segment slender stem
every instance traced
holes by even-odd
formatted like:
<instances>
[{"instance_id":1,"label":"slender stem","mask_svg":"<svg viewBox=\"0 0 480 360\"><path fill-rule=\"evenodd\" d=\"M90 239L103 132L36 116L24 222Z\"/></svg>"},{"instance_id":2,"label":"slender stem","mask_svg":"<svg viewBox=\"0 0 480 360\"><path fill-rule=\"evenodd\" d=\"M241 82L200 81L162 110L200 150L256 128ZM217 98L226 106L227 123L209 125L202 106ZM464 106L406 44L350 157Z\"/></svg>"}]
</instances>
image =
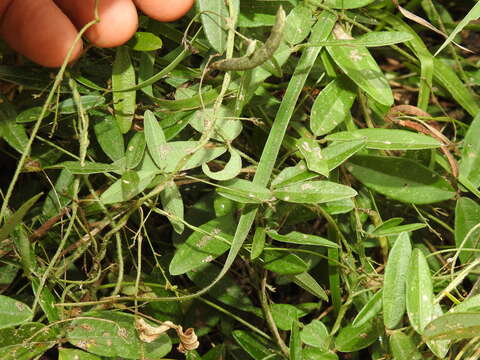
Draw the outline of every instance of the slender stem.
<instances>
[{"instance_id":1,"label":"slender stem","mask_svg":"<svg viewBox=\"0 0 480 360\"><path fill-rule=\"evenodd\" d=\"M263 276L261 280L260 295L260 300L262 308L267 324L282 352L289 359L289 350L285 343L281 337L272 315L266 291L267 279L267 271L265 271Z\"/></svg>"}]
</instances>

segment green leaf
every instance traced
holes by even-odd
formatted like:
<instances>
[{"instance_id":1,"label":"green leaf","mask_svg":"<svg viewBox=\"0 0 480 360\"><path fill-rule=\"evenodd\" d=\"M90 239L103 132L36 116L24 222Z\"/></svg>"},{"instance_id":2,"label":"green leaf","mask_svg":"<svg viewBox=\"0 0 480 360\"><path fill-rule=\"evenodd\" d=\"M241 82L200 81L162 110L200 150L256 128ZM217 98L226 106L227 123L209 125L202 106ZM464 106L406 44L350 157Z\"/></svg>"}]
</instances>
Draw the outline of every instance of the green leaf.
<instances>
[{"instance_id":1,"label":"green leaf","mask_svg":"<svg viewBox=\"0 0 480 360\"><path fill-rule=\"evenodd\" d=\"M140 178L137 171L132 170L126 170L122 175L121 179L121 183L123 198L125 199L129 199L131 198L140 192L139 188Z\"/></svg>"},{"instance_id":2,"label":"green leaf","mask_svg":"<svg viewBox=\"0 0 480 360\"><path fill-rule=\"evenodd\" d=\"M308 324L304 326L301 332L301 339L305 344L322 349L323 351L327 351L329 349L329 345L331 341L331 336L330 338L329 332L326 326L319 320L313 320Z\"/></svg>"},{"instance_id":3,"label":"green leaf","mask_svg":"<svg viewBox=\"0 0 480 360\"><path fill-rule=\"evenodd\" d=\"M29 321L33 318L33 313L31 308L25 304L21 302L6 296L0 295L0 329L15 326Z\"/></svg>"},{"instance_id":4,"label":"green leaf","mask_svg":"<svg viewBox=\"0 0 480 360\"><path fill-rule=\"evenodd\" d=\"M302 138L297 141L296 147L297 146L304 158L307 164L308 169L312 171L328 177L329 173L328 164L326 160L322 154L321 149L317 142L313 139L307 138Z\"/></svg>"},{"instance_id":5,"label":"green leaf","mask_svg":"<svg viewBox=\"0 0 480 360\"><path fill-rule=\"evenodd\" d=\"M303 348L303 354L304 360L339 360L338 355L330 351L324 351L318 348L307 346Z\"/></svg>"},{"instance_id":6,"label":"green leaf","mask_svg":"<svg viewBox=\"0 0 480 360\"><path fill-rule=\"evenodd\" d=\"M176 170L179 163L186 155L190 154L197 147L198 143L197 141L178 141L174 142L170 142L160 146L160 152L162 161L165 161L165 172L172 172ZM180 170L187 170L198 167L222 155L227 150L223 147L218 147L213 144L208 144L192 154Z\"/></svg>"},{"instance_id":7,"label":"green leaf","mask_svg":"<svg viewBox=\"0 0 480 360\"><path fill-rule=\"evenodd\" d=\"M392 45L394 44L411 41L413 38L413 36L407 32L393 31L371 31L373 32L368 32L356 38L355 41L360 43L364 46L369 47L376 47Z\"/></svg>"},{"instance_id":8,"label":"green leaf","mask_svg":"<svg viewBox=\"0 0 480 360\"><path fill-rule=\"evenodd\" d=\"M120 172L120 167L116 165L85 161L83 167L80 161L65 161L49 167L47 168L53 169L57 169L59 168L68 170L70 173L84 175L102 173L116 172Z\"/></svg>"},{"instance_id":9,"label":"green leaf","mask_svg":"<svg viewBox=\"0 0 480 360\"><path fill-rule=\"evenodd\" d=\"M404 232L398 236L390 252L385 270L383 293L383 311L384 323L387 328L392 329L399 325L405 312L406 306L405 290L406 286L407 276L412 249L408 233Z\"/></svg>"},{"instance_id":10,"label":"green leaf","mask_svg":"<svg viewBox=\"0 0 480 360\"><path fill-rule=\"evenodd\" d=\"M422 223L417 223L407 224L396 226L387 226L385 222L369 233L369 236L376 237L388 236L397 235L403 232L411 232L416 230L421 229L426 227L426 225Z\"/></svg>"},{"instance_id":11,"label":"green leaf","mask_svg":"<svg viewBox=\"0 0 480 360\"><path fill-rule=\"evenodd\" d=\"M433 301L433 287L429 267L424 255L419 249L413 249L407 274L406 287L406 304L407 312L411 325L419 334L423 334L423 331L426 325L432 320L434 308Z\"/></svg>"},{"instance_id":12,"label":"green leaf","mask_svg":"<svg viewBox=\"0 0 480 360\"><path fill-rule=\"evenodd\" d=\"M40 282L37 278L33 277L32 280L32 286L35 296L39 296L39 304L44 312L49 322L51 323L61 320L58 312L58 308L55 306L56 302L55 298L48 287L44 286L40 294L38 294L38 290Z\"/></svg>"},{"instance_id":13,"label":"green leaf","mask_svg":"<svg viewBox=\"0 0 480 360\"><path fill-rule=\"evenodd\" d=\"M328 297L325 291L321 286L315 279L315 278L307 272L302 272L304 273L297 274L292 277L293 282L311 294L323 300L328 301Z\"/></svg>"},{"instance_id":14,"label":"green leaf","mask_svg":"<svg viewBox=\"0 0 480 360\"><path fill-rule=\"evenodd\" d=\"M5 96L0 93L0 138L2 138L13 148L20 153L22 153L29 140L27 134L23 125L16 123L17 114L15 109Z\"/></svg>"},{"instance_id":15,"label":"green leaf","mask_svg":"<svg viewBox=\"0 0 480 360\"><path fill-rule=\"evenodd\" d=\"M478 19L480 16L480 4L476 3L466 16L460 21L452 32L445 41L440 47L435 54L435 56L439 54L450 42L452 42L459 32L460 32L467 26L469 22Z\"/></svg>"},{"instance_id":16,"label":"green leaf","mask_svg":"<svg viewBox=\"0 0 480 360\"><path fill-rule=\"evenodd\" d=\"M173 180L165 185L164 190L160 193L160 197L163 208L166 212L173 215L177 218L183 220L184 218L184 206L182 197L180 192L177 186ZM183 233L185 225L180 221L169 217L168 218L172 225L175 232L179 234Z\"/></svg>"},{"instance_id":17,"label":"green leaf","mask_svg":"<svg viewBox=\"0 0 480 360\"><path fill-rule=\"evenodd\" d=\"M95 355L82 351L83 350L64 348L60 348L59 351L59 360L101 360L100 358Z\"/></svg>"},{"instance_id":18,"label":"green leaf","mask_svg":"<svg viewBox=\"0 0 480 360\"><path fill-rule=\"evenodd\" d=\"M357 195L357 192L350 187L332 182L326 181L306 181L301 183L295 183L284 187L278 188L273 191L274 196L279 199L287 202L298 203L316 204L334 201L353 197Z\"/></svg>"},{"instance_id":19,"label":"green leaf","mask_svg":"<svg viewBox=\"0 0 480 360\"><path fill-rule=\"evenodd\" d=\"M457 202L455 210L455 241L457 249L476 249L480 247L478 239L480 234L480 229L478 225L480 222L480 206L474 201L465 197L461 197ZM477 257L477 253L469 251L463 251L459 250L460 252L459 256L463 264L465 264ZM477 229L473 230L474 226Z\"/></svg>"},{"instance_id":20,"label":"green leaf","mask_svg":"<svg viewBox=\"0 0 480 360\"><path fill-rule=\"evenodd\" d=\"M339 246L337 244L319 236L305 234L298 232L294 231L289 233L285 235L281 235L276 232L278 231L272 230L267 231L268 236L275 240L282 242L289 243L304 245L312 245L338 248Z\"/></svg>"},{"instance_id":21,"label":"green leaf","mask_svg":"<svg viewBox=\"0 0 480 360\"><path fill-rule=\"evenodd\" d=\"M412 337L407 335L399 331L395 331L390 337L390 347L395 360L420 360L424 359L420 352L417 349L417 347Z\"/></svg>"},{"instance_id":22,"label":"green leaf","mask_svg":"<svg viewBox=\"0 0 480 360\"><path fill-rule=\"evenodd\" d=\"M136 167L141 161L144 155L146 146L145 136L143 132L136 132L130 140L127 146L126 153L126 164L127 168L131 169Z\"/></svg>"},{"instance_id":23,"label":"green leaf","mask_svg":"<svg viewBox=\"0 0 480 360\"><path fill-rule=\"evenodd\" d=\"M43 353L58 343L58 335L52 327L46 327L45 325L38 323L28 323L16 328L11 327L0 330L0 350L2 353L2 360L30 360Z\"/></svg>"},{"instance_id":24,"label":"green leaf","mask_svg":"<svg viewBox=\"0 0 480 360\"><path fill-rule=\"evenodd\" d=\"M232 333L233 337L242 348L255 360L261 360L265 359L274 360L278 360L282 359L274 350L271 344L268 344L265 340L253 335L253 334L243 330L234 330Z\"/></svg>"},{"instance_id":25,"label":"green leaf","mask_svg":"<svg viewBox=\"0 0 480 360\"><path fill-rule=\"evenodd\" d=\"M339 77L328 84L317 97L312 107L310 118L310 127L315 135L318 136L327 134L346 119L355 100L356 96L355 87L347 78Z\"/></svg>"},{"instance_id":26,"label":"green leaf","mask_svg":"<svg viewBox=\"0 0 480 360\"><path fill-rule=\"evenodd\" d=\"M477 337L480 332L480 313L476 312L456 312L454 313L449 313L441 316L430 322L425 329L423 334L427 339L442 340L456 340Z\"/></svg>"},{"instance_id":27,"label":"green leaf","mask_svg":"<svg viewBox=\"0 0 480 360\"><path fill-rule=\"evenodd\" d=\"M156 55L155 50L151 52L142 52L140 55L138 73L138 85L145 94L149 96L154 97L153 90L153 86L147 82L154 76L154 68Z\"/></svg>"},{"instance_id":28,"label":"green leaf","mask_svg":"<svg viewBox=\"0 0 480 360\"><path fill-rule=\"evenodd\" d=\"M242 166L242 160L238 151L232 148L231 147L229 151L230 155L230 159L229 160L222 170L216 172L212 172L206 163L202 164L202 171L210 178L215 180L222 181L230 180L236 177L241 172Z\"/></svg>"},{"instance_id":29,"label":"green leaf","mask_svg":"<svg viewBox=\"0 0 480 360\"><path fill-rule=\"evenodd\" d=\"M369 321L361 326L355 327L354 328L352 324L342 327L335 340L335 349L342 352L354 352L366 348L372 344L376 341L379 334L379 328L375 326L373 321Z\"/></svg>"},{"instance_id":30,"label":"green leaf","mask_svg":"<svg viewBox=\"0 0 480 360\"><path fill-rule=\"evenodd\" d=\"M143 32L137 31L134 35L132 39L127 43L133 50L138 51L152 51L157 50L161 48L163 44L161 39L157 36L149 32Z\"/></svg>"},{"instance_id":31,"label":"green leaf","mask_svg":"<svg viewBox=\"0 0 480 360\"><path fill-rule=\"evenodd\" d=\"M206 263L209 263L229 249L233 234L235 230L235 224L231 215L216 218L200 226L201 231L196 231L190 235L186 241L179 246L170 264L169 269L170 274L175 275L183 274L196 268Z\"/></svg>"},{"instance_id":32,"label":"green leaf","mask_svg":"<svg viewBox=\"0 0 480 360\"><path fill-rule=\"evenodd\" d=\"M201 14L201 20L205 34L209 43L218 53L223 54L226 48L227 33L226 28L226 20L229 16L229 12L226 3L222 1L198 0L197 3L198 9Z\"/></svg>"},{"instance_id":33,"label":"green leaf","mask_svg":"<svg viewBox=\"0 0 480 360\"><path fill-rule=\"evenodd\" d=\"M329 145L323 149L323 154L327 161L330 172L342 164L352 156L364 148L366 144L363 140L353 140L355 141L343 142L334 142Z\"/></svg>"},{"instance_id":34,"label":"green leaf","mask_svg":"<svg viewBox=\"0 0 480 360\"><path fill-rule=\"evenodd\" d=\"M87 111L91 109L105 104L105 98L100 95L84 95L80 97L79 102L82 106L83 111ZM58 104L58 112L65 115L72 114L76 114L78 111L77 107L76 102L73 98L68 98Z\"/></svg>"},{"instance_id":35,"label":"green leaf","mask_svg":"<svg viewBox=\"0 0 480 360\"><path fill-rule=\"evenodd\" d=\"M216 115L213 108L209 108L197 110L190 120L189 124L196 130L201 133L203 133L205 128L205 123L212 122L215 118L214 134L213 132L212 138L221 141L232 141L239 136L243 128L242 122L238 119L234 118L234 112L229 108L222 105Z\"/></svg>"},{"instance_id":36,"label":"green leaf","mask_svg":"<svg viewBox=\"0 0 480 360\"><path fill-rule=\"evenodd\" d=\"M265 228L261 227L257 227L255 230L254 236L252 242L252 246L251 250L250 259L253 260L259 257L262 253L264 249L266 237L266 233Z\"/></svg>"},{"instance_id":37,"label":"green leaf","mask_svg":"<svg viewBox=\"0 0 480 360\"><path fill-rule=\"evenodd\" d=\"M453 312L471 312L480 310L480 294L466 298L464 301L457 305L453 307L450 311Z\"/></svg>"},{"instance_id":38,"label":"green leaf","mask_svg":"<svg viewBox=\"0 0 480 360\"><path fill-rule=\"evenodd\" d=\"M480 132L480 112L473 120L469 127L464 139L462 155L459 165L459 175L460 179L468 179L477 189L480 185L480 138L478 135Z\"/></svg>"},{"instance_id":39,"label":"green leaf","mask_svg":"<svg viewBox=\"0 0 480 360\"><path fill-rule=\"evenodd\" d=\"M465 86L463 81L459 78L451 66L446 64L440 59L434 59L434 79L451 94L454 99L473 117L476 117L480 111L480 107L476 98L473 96L471 91Z\"/></svg>"},{"instance_id":40,"label":"green leaf","mask_svg":"<svg viewBox=\"0 0 480 360\"><path fill-rule=\"evenodd\" d=\"M20 206L18 210L8 217L5 222L0 229L0 241L5 240L15 228L15 227L21 223L23 218L27 214L30 209L38 200L44 193L40 193L31 198Z\"/></svg>"},{"instance_id":41,"label":"green leaf","mask_svg":"<svg viewBox=\"0 0 480 360\"><path fill-rule=\"evenodd\" d=\"M286 19L286 23L284 33L284 40L291 45L295 45L302 42L309 35L311 28L313 24L312 11L308 6L300 2L289 14Z\"/></svg>"},{"instance_id":42,"label":"green leaf","mask_svg":"<svg viewBox=\"0 0 480 360\"><path fill-rule=\"evenodd\" d=\"M309 180L318 176L316 173L308 171L305 161L301 160L296 166L288 167L284 168L273 180L271 184L273 188L285 186L289 184L298 182L302 182L306 180Z\"/></svg>"},{"instance_id":43,"label":"green leaf","mask_svg":"<svg viewBox=\"0 0 480 360\"><path fill-rule=\"evenodd\" d=\"M119 160L125 156L124 140L117 123L113 116L105 116L105 117L98 119L94 125L94 131L98 142L100 146L107 156L113 161Z\"/></svg>"},{"instance_id":44,"label":"green leaf","mask_svg":"<svg viewBox=\"0 0 480 360\"><path fill-rule=\"evenodd\" d=\"M124 89L128 89L136 85L135 76L135 71L130 59L129 51L126 46L119 46L116 51L116 55L112 70L113 106L114 104L115 116L121 133L126 133L130 130L135 112L136 102L136 90L122 91Z\"/></svg>"},{"instance_id":45,"label":"green leaf","mask_svg":"<svg viewBox=\"0 0 480 360\"><path fill-rule=\"evenodd\" d=\"M298 321L299 318L306 315L307 313L292 305L288 304L272 304L270 307L271 313L277 327L281 330L287 331L291 329L293 323Z\"/></svg>"},{"instance_id":46,"label":"green leaf","mask_svg":"<svg viewBox=\"0 0 480 360\"><path fill-rule=\"evenodd\" d=\"M325 0L324 3L326 6L337 9L352 9L364 7L371 3L372 3L376 0Z\"/></svg>"},{"instance_id":47,"label":"green leaf","mask_svg":"<svg viewBox=\"0 0 480 360\"><path fill-rule=\"evenodd\" d=\"M341 46L326 46L327 50L336 63L345 73L349 78L376 101L381 104L387 106L391 106L394 101L392 91L387 80L373 57L371 55L366 47L360 46L351 46L347 47ZM350 37L339 24L335 26L334 33L337 39L349 39Z\"/></svg>"},{"instance_id":48,"label":"green leaf","mask_svg":"<svg viewBox=\"0 0 480 360\"><path fill-rule=\"evenodd\" d=\"M382 309L382 290L379 290L374 294L362 308L358 313L352 323L352 327L358 327L363 325L378 315Z\"/></svg>"},{"instance_id":49,"label":"green leaf","mask_svg":"<svg viewBox=\"0 0 480 360\"><path fill-rule=\"evenodd\" d=\"M125 191L126 188L123 181L126 179L120 179L115 182L100 196L100 200L105 204L110 204L123 202L129 200L147 188L148 185L150 184L157 174L157 172L147 171L141 170L135 173L138 178L138 182L136 182L136 186L132 187Z\"/></svg>"},{"instance_id":50,"label":"green leaf","mask_svg":"<svg viewBox=\"0 0 480 360\"><path fill-rule=\"evenodd\" d=\"M226 182L222 183L222 187L217 188L217 192L221 195L229 199L242 203L259 204L272 200L273 196L271 191L266 188L260 186L253 183L249 181L237 178Z\"/></svg>"},{"instance_id":51,"label":"green leaf","mask_svg":"<svg viewBox=\"0 0 480 360\"><path fill-rule=\"evenodd\" d=\"M290 360L303 360L302 348L302 344L301 342L298 321L293 321L292 324L290 336L289 348L290 352Z\"/></svg>"},{"instance_id":52,"label":"green leaf","mask_svg":"<svg viewBox=\"0 0 480 360\"><path fill-rule=\"evenodd\" d=\"M362 140L366 142L366 147L371 149L392 150L414 150L440 148L443 145L437 140L428 136L404 130L394 129L367 128L350 131L338 132L325 137L329 141L337 141L348 142L358 140Z\"/></svg>"},{"instance_id":53,"label":"green leaf","mask_svg":"<svg viewBox=\"0 0 480 360\"><path fill-rule=\"evenodd\" d=\"M58 214L60 210L65 206L70 203L74 196L73 193L73 189L74 175L64 168L60 173L56 181L53 189L49 191L45 200L43 204L42 211L43 215L48 218L52 217Z\"/></svg>"},{"instance_id":54,"label":"green leaf","mask_svg":"<svg viewBox=\"0 0 480 360\"><path fill-rule=\"evenodd\" d=\"M299 274L305 272L309 268L308 264L304 262L301 258L294 254L285 252L269 250L264 250L264 263L263 267L266 269L281 275L290 275Z\"/></svg>"},{"instance_id":55,"label":"green leaf","mask_svg":"<svg viewBox=\"0 0 480 360\"><path fill-rule=\"evenodd\" d=\"M39 106L35 106L23 111L16 116L15 122L18 123L26 123L33 122L37 121L40 116L42 112L43 107ZM45 115L45 117L49 115L50 113L48 110ZM1 130L0 133L1 135Z\"/></svg>"},{"instance_id":56,"label":"green leaf","mask_svg":"<svg viewBox=\"0 0 480 360\"><path fill-rule=\"evenodd\" d=\"M150 343L143 343L139 338L134 323L135 316L113 311L93 311L84 314L79 318L74 320L69 327L66 328L66 336L68 341L72 344L91 353L102 356L111 357L120 357L128 359L137 359L141 356L148 358L160 358L170 352L171 348L171 342L167 334L160 335L156 340Z\"/></svg>"},{"instance_id":57,"label":"green leaf","mask_svg":"<svg viewBox=\"0 0 480 360\"><path fill-rule=\"evenodd\" d=\"M347 164L347 170L366 186L386 196L403 202L417 204L428 204L443 201L452 198L455 194L454 190L448 182L440 176L417 162L410 159L397 157L387 157L364 155L352 157Z\"/></svg>"},{"instance_id":58,"label":"green leaf","mask_svg":"<svg viewBox=\"0 0 480 360\"><path fill-rule=\"evenodd\" d=\"M147 109L144 114L144 130L145 138L148 150L152 158L155 162L159 169L163 170L166 166L169 161L168 157L164 156L162 152L163 147L167 142L162 128L156 119L154 113Z\"/></svg>"}]
</instances>

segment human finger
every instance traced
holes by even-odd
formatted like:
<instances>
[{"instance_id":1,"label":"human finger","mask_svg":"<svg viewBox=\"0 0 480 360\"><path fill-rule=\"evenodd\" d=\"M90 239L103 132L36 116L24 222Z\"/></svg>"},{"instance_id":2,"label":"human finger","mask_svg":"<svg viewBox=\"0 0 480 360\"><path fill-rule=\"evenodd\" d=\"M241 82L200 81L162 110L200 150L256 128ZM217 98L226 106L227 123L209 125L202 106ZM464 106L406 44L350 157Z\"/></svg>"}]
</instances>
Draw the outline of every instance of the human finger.
<instances>
[{"instance_id":1,"label":"human finger","mask_svg":"<svg viewBox=\"0 0 480 360\"><path fill-rule=\"evenodd\" d=\"M38 64L48 67L57 67L62 64L73 44L76 43L69 61L72 61L79 57L82 51L82 41L75 42L78 33L75 27L65 14L58 8L52 0L14 0L8 7L3 15L0 26L0 34L10 47Z\"/></svg>"},{"instance_id":2,"label":"human finger","mask_svg":"<svg viewBox=\"0 0 480 360\"><path fill-rule=\"evenodd\" d=\"M195 0L134 0L135 4L148 16L159 21L168 22L177 20L187 13L194 4ZM223 1L221 0L210 0L213 1Z\"/></svg>"},{"instance_id":3,"label":"human finger","mask_svg":"<svg viewBox=\"0 0 480 360\"><path fill-rule=\"evenodd\" d=\"M95 45L101 47L113 47L121 45L130 39L134 34L138 26L138 16L135 6L131 0L100 0L98 5L99 23L92 26L86 31L85 36ZM95 19L95 10L96 0L54 0L57 4L79 29Z\"/></svg>"}]
</instances>

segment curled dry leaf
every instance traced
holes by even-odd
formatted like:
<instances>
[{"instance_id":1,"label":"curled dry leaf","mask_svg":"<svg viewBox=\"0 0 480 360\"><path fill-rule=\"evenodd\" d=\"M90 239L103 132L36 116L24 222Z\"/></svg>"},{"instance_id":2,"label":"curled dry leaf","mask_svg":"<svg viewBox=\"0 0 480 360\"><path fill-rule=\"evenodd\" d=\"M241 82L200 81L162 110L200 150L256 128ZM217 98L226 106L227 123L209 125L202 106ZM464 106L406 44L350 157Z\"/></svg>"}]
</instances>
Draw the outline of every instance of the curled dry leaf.
<instances>
[{"instance_id":1,"label":"curled dry leaf","mask_svg":"<svg viewBox=\"0 0 480 360\"><path fill-rule=\"evenodd\" d=\"M139 338L144 342L150 343L157 339L160 335L164 333L170 329L174 329L176 331L180 341L178 348L179 351L183 353L187 351L196 350L199 346L199 342L197 337L193 328L188 328L184 332L182 326L174 324L170 321L165 321L158 327L153 326L149 324L142 318L137 318L135 321L135 326L139 334Z\"/></svg>"},{"instance_id":2,"label":"curled dry leaf","mask_svg":"<svg viewBox=\"0 0 480 360\"><path fill-rule=\"evenodd\" d=\"M386 122L394 123L398 125L412 129L430 136L445 144L440 149L444 154L448 161L452 171L452 175L457 179L459 172L458 165L455 159L448 149L448 146L452 146L456 152L456 149L450 140L446 137L435 127L424 122L416 122L409 120L403 120L396 118L403 114L412 116L431 117L431 115L420 108L410 105L397 105L390 109L385 118Z\"/></svg>"},{"instance_id":3,"label":"curled dry leaf","mask_svg":"<svg viewBox=\"0 0 480 360\"><path fill-rule=\"evenodd\" d=\"M433 31L447 39L448 39L448 35L447 35L442 31L438 29L426 20L419 16L413 13L399 5L398 0L392 0L393 3L398 9L403 16L429 29ZM472 53L472 51L464 47L453 41L451 42L461 49L467 52Z\"/></svg>"}]
</instances>

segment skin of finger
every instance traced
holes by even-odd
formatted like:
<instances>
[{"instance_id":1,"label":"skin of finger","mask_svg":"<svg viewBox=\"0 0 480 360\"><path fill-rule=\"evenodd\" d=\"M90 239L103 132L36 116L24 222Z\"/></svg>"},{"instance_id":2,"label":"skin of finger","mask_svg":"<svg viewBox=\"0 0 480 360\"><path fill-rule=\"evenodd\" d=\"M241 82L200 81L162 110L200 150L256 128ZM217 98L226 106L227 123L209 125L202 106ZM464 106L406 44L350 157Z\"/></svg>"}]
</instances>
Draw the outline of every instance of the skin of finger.
<instances>
[{"instance_id":1,"label":"skin of finger","mask_svg":"<svg viewBox=\"0 0 480 360\"><path fill-rule=\"evenodd\" d=\"M98 24L94 25L87 30L85 34L89 41L95 45L101 47L113 47L121 45L130 39L136 31L138 26L138 17L135 5L131 0L100 0L98 6L98 10L100 21ZM78 29L95 19L95 0L55 0L56 4L67 14Z\"/></svg>"},{"instance_id":2,"label":"skin of finger","mask_svg":"<svg viewBox=\"0 0 480 360\"><path fill-rule=\"evenodd\" d=\"M0 0L0 19L1 19L4 13L8 7L12 0Z\"/></svg>"},{"instance_id":3,"label":"skin of finger","mask_svg":"<svg viewBox=\"0 0 480 360\"><path fill-rule=\"evenodd\" d=\"M0 35L10 47L38 64L48 67L56 67L61 66L71 46L73 45L78 32L72 23L58 7L54 4L52 0L14 0L5 12L0 25ZM83 47L81 41L76 43L70 62L74 60L80 56Z\"/></svg>"},{"instance_id":4,"label":"skin of finger","mask_svg":"<svg viewBox=\"0 0 480 360\"><path fill-rule=\"evenodd\" d=\"M135 4L147 15L152 18L164 22L168 22L177 20L187 13L191 8L196 0L134 0ZM224 1L222 0L210 0L213 1Z\"/></svg>"}]
</instances>

